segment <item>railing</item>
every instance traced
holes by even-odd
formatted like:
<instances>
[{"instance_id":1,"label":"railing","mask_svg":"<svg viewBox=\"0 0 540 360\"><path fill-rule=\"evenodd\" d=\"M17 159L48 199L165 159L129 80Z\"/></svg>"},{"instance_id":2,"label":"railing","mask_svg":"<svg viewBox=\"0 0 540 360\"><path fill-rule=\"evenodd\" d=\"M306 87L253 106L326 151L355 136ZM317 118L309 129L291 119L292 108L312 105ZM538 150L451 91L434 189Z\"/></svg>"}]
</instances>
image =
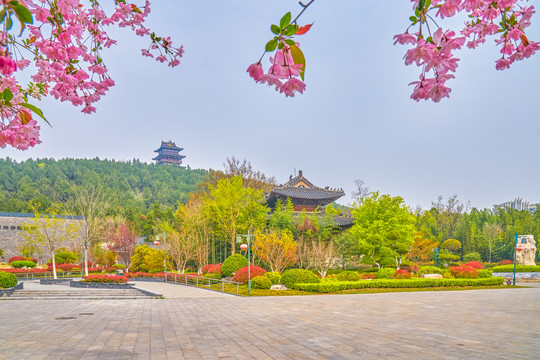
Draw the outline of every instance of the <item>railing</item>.
<instances>
[{"instance_id":1,"label":"railing","mask_svg":"<svg viewBox=\"0 0 540 360\"><path fill-rule=\"evenodd\" d=\"M235 294L237 297L239 294L239 287L242 283L219 279L208 278L185 274L167 273L166 282L168 283L189 286L207 289L211 291L215 291L223 293Z\"/></svg>"},{"instance_id":2,"label":"railing","mask_svg":"<svg viewBox=\"0 0 540 360\"><path fill-rule=\"evenodd\" d=\"M50 272L25 273L20 273L12 272L19 280L23 280L46 279L54 279L54 274L52 271ZM81 272L78 271L74 272L66 271L64 272L57 272L57 278L60 279L67 278L65 279L74 278L81 278Z\"/></svg>"}]
</instances>

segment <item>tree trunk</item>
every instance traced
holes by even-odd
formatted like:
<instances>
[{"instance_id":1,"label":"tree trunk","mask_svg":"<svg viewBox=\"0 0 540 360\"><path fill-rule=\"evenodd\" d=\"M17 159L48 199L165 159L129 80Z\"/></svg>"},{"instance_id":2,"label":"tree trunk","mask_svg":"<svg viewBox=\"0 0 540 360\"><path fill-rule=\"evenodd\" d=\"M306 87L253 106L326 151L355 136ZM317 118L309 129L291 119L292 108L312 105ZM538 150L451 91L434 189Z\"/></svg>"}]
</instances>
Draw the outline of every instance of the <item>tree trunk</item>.
<instances>
[{"instance_id":1,"label":"tree trunk","mask_svg":"<svg viewBox=\"0 0 540 360\"><path fill-rule=\"evenodd\" d=\"M56 265L55 262L55 255L53 251L51 251L52 257L53 273L54 280L55 279L57 279Z\"/></svg>"}]
</instances>

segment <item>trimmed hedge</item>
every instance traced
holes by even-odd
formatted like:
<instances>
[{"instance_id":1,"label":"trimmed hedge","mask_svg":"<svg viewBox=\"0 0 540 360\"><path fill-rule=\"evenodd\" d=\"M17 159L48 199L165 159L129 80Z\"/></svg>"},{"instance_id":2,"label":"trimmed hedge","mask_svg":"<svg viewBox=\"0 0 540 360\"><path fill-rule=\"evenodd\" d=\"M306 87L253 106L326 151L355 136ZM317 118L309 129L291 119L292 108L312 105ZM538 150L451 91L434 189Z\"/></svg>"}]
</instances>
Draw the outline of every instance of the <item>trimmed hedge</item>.
<instances>
[{"instance_id":1,"label":"trimmed hedge","mask_svg":"<svg viewBox=\"0 0 540 360\"><path fill-rule=\"evenodd\" d=\"M290 269L285 271L281 277L281 284L285 285L288 288L297 283L319 283L320 279L312 272L308 270L302 269Z\"/></svg>"},{"instance_id":2,"label":"trimmed hedge","mask_svg":"<svg viewBox=\"0 0 540 360\"><path fill-rule=\"evenodd\" d=\"M238 270L248 265L248 259L245 257L239 254L235 254L228 257L223 263L221 267L221 271L222 275L226 276L230 276L232 275Z\"/></svg>"},{"instance_id":3,"label":"trimmed hedge","mask_svg":"<svg viewBox=\"0 0 540 360\"><path fill-rule=\"evenodd\" d=\"M337 278L338 281L356 281L360 280L362 276L360 273L353 271L344 271L339 274Z\"/></svg>"},{"instance_id":4,"label":"trimmed hedge","mask_svg":"<svg viewBox=\"0 0 540 360\"><path fill-rule=\"evenodd\" d=\"M203 275L206 278L221 280L221 274L213 272L209 272Z\"/></svg>"},{"instance_id":5,"label":"trimmed hedge","mask_svg":"<svg viewBox=\"0 0 540 360\"><path fill-rule=\"evenodd\" d=\"M394 276L396 272L396 269L390 268L381 268L377 273L377 279L392 279Z\"/></svg>"},{"instance_id":6,"label":"trimmed hedge","mask_svg":"<svg viewBox=\"0 0 540 360\"><path fill-rule=\"evenodd\" d=\"M273 283L271 284L279 284L281 279L281 274L278 272L268 272L264 275Z\"/></svg>"},{"instance_id":7,"label":"trimmed hedge","mask_svg":"<svg viewBox=\"0 0 540 360\"><path fill-rule=\"evenodd\" d=\"M516 268L516 272L540 272L540 265L517 265ZM490 269L493 272L513 272L514 270L514 266L513 264L511 265L506 265L496 266Z\"/></svg>"},{"instance_id":8,"label":"trimmed hedge","mask_svg":"<svg viewBox=\"0 0 540 360\"><path fill-rule=\"evenodd\" d=\"M0 288L9 288L13 287L17 285L17 278L14 274L2 271L0 273Z\"/></svg>"},{"instance_id":9,"label":"trimmed hedge","mask_svg":"<svg viewBox=\"0 0 540 360\"><path fill-rule=\"evenodd\" d=\"M298 283L291 286L292 289L311 292L326 293L344 290L374 289L381 288L418 288L441 287L491 286L496 285L501 285L505 279L501 277L494 277L490 278L470 279L432 279L416 278L404 280L392 279L378 279L369 281L343 282L326 282L314 284Z\"/></svg>"},{"instance_id":10,"label":"trimmed hedge","mask_svg":"<svg viewBox=\"0 0 540 360\"><path fill-rule=\"evenodd\" d=\"M15 268L24 268L22 267L28 268L32 268L36 267L36 263L31 261L21 260L14 260L16 261L12 261L10 265Z\"/></svg>"},{"instance_id":11,"label":"trimmed hedge","mask_svg":"<svg viewBox=\"0 0 540 360\"><path fill-rule=\"evenodd\" d=\"M432 266L423 266L419 268L418 273L419 274L442 274L446 271L438 267Z\"/></svg>"}]
</instances>

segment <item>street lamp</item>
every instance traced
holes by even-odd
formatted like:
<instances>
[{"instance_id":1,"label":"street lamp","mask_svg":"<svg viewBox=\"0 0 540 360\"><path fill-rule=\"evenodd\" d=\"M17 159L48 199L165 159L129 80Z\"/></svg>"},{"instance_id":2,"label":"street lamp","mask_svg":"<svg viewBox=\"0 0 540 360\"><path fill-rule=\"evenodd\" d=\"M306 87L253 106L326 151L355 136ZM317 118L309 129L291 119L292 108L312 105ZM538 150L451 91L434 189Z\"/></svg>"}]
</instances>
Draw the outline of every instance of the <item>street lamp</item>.
<instances>
[{"instance_id":1,"label":"street lamp","mask_svg":"<svg viewBox=\"0 0 540 360\"><path fill-rule=\"evenodd\" d=\"M241 243L240 248L244 251L247 247L248 253L248 293L251 293L251 286L250 265L251 261L250 256L250 239L251 237L249 229L247 234L237 234L236 239L236 243ZM247 245L242 243L242 236L247 238Z\"/></svg>"},{"instance_id":2,"label":"street lamp","mask_svg":"<svg viewBox=\"0 0 540 360\"><path fill-rule=\"evenodd\" d=\"M514 259L514 264L513 281L513 286L515 286L516 274L516 269L517 251L518 234L516 231L515 238L515 242Z\"/></svg>"},{"instance_id":3,"label":"street lamp","mask_svg":"<svg viewBox=\"0 0 540 360\"><path fill-rule=\"evenodd\" d=\"M166 283L167 281L167 271L166 256L167 258L166 249L166 234L167 233L163 232L163 237L164 247L163 252L164 250L164 279ZM160 244L160 240L159 242L160 236L158 235L156 235L156 240L155 238L154 244L156 247Z\"/></svg>"}]
</instances>

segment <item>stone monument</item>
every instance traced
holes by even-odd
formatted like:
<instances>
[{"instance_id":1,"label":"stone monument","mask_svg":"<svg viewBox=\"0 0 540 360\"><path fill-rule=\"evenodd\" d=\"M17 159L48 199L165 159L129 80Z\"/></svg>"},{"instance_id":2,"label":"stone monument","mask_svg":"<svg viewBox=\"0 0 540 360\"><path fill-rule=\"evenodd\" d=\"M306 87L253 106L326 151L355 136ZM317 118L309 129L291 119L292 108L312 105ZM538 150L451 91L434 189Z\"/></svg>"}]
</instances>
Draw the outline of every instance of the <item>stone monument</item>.
<instances>
[{"instance_id":1,"label":"stone monument","mask_svg":"<svg viewBox=\"0 0 540 360\"><path fill-rule=\"evenodd\" d=\"M535 240L533 235L520 235L518 237L516 249L517 249L516 257L516 261L518 265L536 265L535 262L536 253L537 249Z\"/></svg>"}]
</instances>

